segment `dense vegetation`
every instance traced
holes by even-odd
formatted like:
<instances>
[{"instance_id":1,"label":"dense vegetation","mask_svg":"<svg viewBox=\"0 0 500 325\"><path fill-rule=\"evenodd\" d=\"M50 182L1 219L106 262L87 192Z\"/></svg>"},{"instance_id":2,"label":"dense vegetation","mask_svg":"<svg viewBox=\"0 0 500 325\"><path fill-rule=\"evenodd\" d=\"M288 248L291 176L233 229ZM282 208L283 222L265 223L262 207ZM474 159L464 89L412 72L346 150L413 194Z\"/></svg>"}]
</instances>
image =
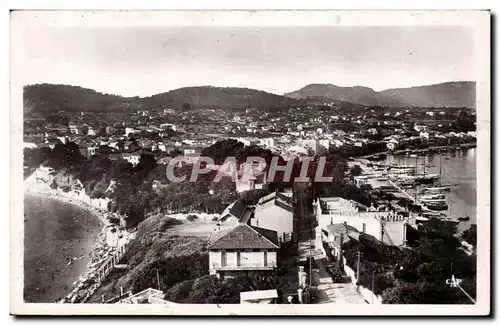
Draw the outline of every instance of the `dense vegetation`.
<instances>
[{"instance_id":1,"label":"dense vegetation","mask_svg":"<svg viewBox=\"0 0 500 325\"><path fill-rule=\"evenodd\" d=\"M475 247L477 246L477 226L474 224L473 224L466 230L461 234L461 238L471 245Z\"/></svg>"},{"instance_id":2,"label":"dense vegetation","mask_svg":"<svg viewBox=\"0 0 500 325\"><path fill-rule=\"evenodd\" d=\"M111 209L128 217L128 223L132 228L152 213L186 213L195 212L220 213L229 204L240 197L250 204L255 204L259 197L277 189L292 186L292 180L300 175L302 163L297 159L294 163L289 183L282 180L285 172L277 172L273 182L267 184L263 190L237 194L235 184L230 176L225 176L218 182L213 182L218 171L198 175L196 182L170 182L166 176L166 166L157 163L154 154L145 152L141 155L138 165L134 167L126 161L121 159L111 160L104 150L88 159L82 157L76 144L70 142L66 144L57 144L52 150L47 148L25 149L25 165L31 168L35 168L42 164L52 167L58 172L74 179L80 179L90 197L108 197L112 199ZM347 196L347 198L363 201L367 194L363 192L352 191L353 187L346 187L344 178L347 168L346 160L334 153L328 155L322 176L333 176L333 182L312 182L314 196ZM234 155L240 164L250 156L263 157L267 163L266 172L268 172L273 152L254 146L246 146L234 140L222 140L205 149L203 153L219 162ZM187 179L191 178L192 166L177 166L173 174L177 176L185 175ZM309 165L307 176L314 181L317 172L322 170L317 168L318 162L314 159ZM114 191L105 192L111 182L115 181ZM287 163L280 157L278 164L283 166ZM69 190L71 184L65 184L64 190Z\"/></svg>"},{"instance_id":3,"label":"dense vegetation","mask_svg":"<svg viewBox=\"0 0 500 325\"><path fill-rule=\"evenodd\" d=\"M165 108L171 108L183 111L193 109L205 108L242 109L253 107L261 109L269 109L304 105L305 101L294 99L257 90L244 88L198 87L192 87L182 88L144 98L127 98L119 96L100 93L93 90L75 86L47 84L37 84L24 87L24 105L25 113L33 112L45 115L62 111L87 112L127 112L145 107L149 109L158 110Z\"/></svg>"},{"instance_id":4,"label":"dense vegetation","mask_svg":"<svg viewBox=\"0 0 500 325\"><path fill-rule=\"evenodd\" d=\"M474 298L476 294L476 273L475 256L469 256L460 249L461 245L459 240L454 235L456 231L456 223L431 219L428 223L421 225L417 231L410 234L413 246L411 249L402 249L392 246L385 245L375 240L361 237L360 242L350 241L344 245L346 262L352 269L356 271L357 259L357 251L361 252L360 275L359 284L369 289L373 287L375 294L381 294L384 303L395 304L431 304L462 303L466 304L472 302L457 288L451 288L445 281L453 276L462 279L461 287L465 289Z\"/></svg>"},{"instance_id":5,"label":"dense vegetation","mask_svg":"<svg viewBox=\"0 0 500 325\"><path fill-rule=\"evenodd\" d=\"M120 96L100 93L93 90L75 86L47 84L37 84L24 87L24 109L25 113L30 112L40 113L46 115L63 111L88 112L123 112L131 109L130 105L133 99L124 98Z\"/></svg>"},{"instance_id":6,"label":"dense vegetation","mask_svg":"<svg viewBox=\"0 0 500 325\"><path fill-rule=\"evenodd\" d=\"M171 301L179 303L234 304L240 303L240 292L247 291L276 289L278 286L278 280L277 276L271 273L250 272L234 277L229 277L222 280L212 275L208 275L179 283L168 290L165 294L165 299Z\"/></svg>"},{"instance_id":7,"label":"dense vegetation","mask_svg":"<svg viewBox=\"0 0 500 325\"><path fill-rule=\"evenodd\" d=\"M136 237L131 243L122 261L127 267L126 271L122 270L114 270L94 295L91 302L100 301L103 294L106 300L119 294L121 289L125 291L131 290L135 293L148 288L158 288L158 281L160 290L166 291L178 283L206 275L208 268L208 254L206 250L206 239L192 236L180 236L171 232L171 228L182 224L182 221L159 215L148 218L139 225Z\"/></svg>"},{"instance_id":8,"label":"dense vegetation","mask_svg":"<svg viewBox=\"0 0 500 325\"><path fill-rule=\"evenodd\" d=\"M25 149L25 164L33 168L43 164L53 167L58 173L66 174L67 178L80 179L91 197L109 196L112 200L111 209L128 216L130 226L139 225L137 237L132 243L125 259L128 267L126 276L116 270L98 292L96 297L114 295L122 289L136 292L151 287L158 287L155 270L159 270L160 288L166 292L168 299L181 302L191 299L201 303L216 302L233 302L240 297L235 294L256 286L255 278L249 277L221 281L205 276L208 269L208 257L205 247L206 241L199 237L179 236L168 233L170 228L180 222L162 215L174 212L200 212L219 213L230 203L239 198L253 205L258 199L281 184L269 184L265 189L246 192L239 194L235 192L234 184L229 178L218 183L211 182L214 173L203 174L194 182L170 183L165 176L165 166L157 163L152 154L144 153L135 167L123 160L110 160L106 154L97 155L85 160L80 154L75 143L57 144L53 149ZM476 269L474 258L459 250L460 242L455 236L457 225L433 219L408 236L412 249L401 249L384 245L363 237L360 242L351 241L344 247L347 263L355 270L357 250L363 253L359 283L370 289L374 273L374 292L382 295L385 303L469 303L468 299L455 289L446 286L446 281L452 274L463 280L462 287L474 297ZM368 187L359 188L345 182L344 176L348 170L345 160L338 154L330 151L324 175L334 176L334 181L330 183L311 183L303 194L307 202L318 196L340 196L369 205L376 194ZM206 153L221 161L234 153L243 162L247 155L259 155L268 158L271 153L267 150L257 151L256 147L246 147L232 140L224 140L206 149ZM461 235L463 239L474 245L476 241L476 229L472 227ZM184 174L190 177L191 167L181 167L176 170L177 175ZM112 179L116 182L115 191L105 192ZM293 176L297 176L301 169L294 166ZM310 176L314 176L315 167L312 163ZM263 284L274 283L270 277Z\"/></svg>"}]
</instances>

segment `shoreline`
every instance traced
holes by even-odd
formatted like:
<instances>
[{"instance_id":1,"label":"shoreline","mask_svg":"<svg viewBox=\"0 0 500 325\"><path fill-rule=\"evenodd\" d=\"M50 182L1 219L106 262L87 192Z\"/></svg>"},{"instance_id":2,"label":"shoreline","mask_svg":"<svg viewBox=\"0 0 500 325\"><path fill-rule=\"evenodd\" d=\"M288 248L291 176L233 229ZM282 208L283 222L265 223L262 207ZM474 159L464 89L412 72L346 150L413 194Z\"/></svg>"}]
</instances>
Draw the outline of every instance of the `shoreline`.
<instances>
[{"instance_id":1,"label":"shoreline","mask_svg":"<svg viewBox=\"0 0 500 325\"><path fill-rule=\"evenodd\" d=\"M103 279L100 273L99 264L108 263L109 258L118 250L121 251L123 248L133 237L125 231L117 231L118 226L110 223L107 216L113 213L93 206L84 201L74 197L70 197L64 194L64 192L56 190L42 190L36 187L32 188L25 188L24 195L30 195L35 197L53 199L63 203L74 205L91 214L98 219L101 225L99 232L95 235L96 239L90 248L90 258L83 270L71 286L70 289L54 302L57 303L83 303L90 298L90 297L100 285L100 281ZM115 233L110 230L115 228Z\"/></svg>"},{"instance_id":2,"label":"shoreline","mask_svg":"<svg viewBox=\"0 0 500 325\"><path fill-rule=\"evenodd\" d=\"M449 145L431 146L419 148L420 147L409 148L403 149L387 150L364 155L357 157L352 157L355 158L366 159L370 158L384 154L386 155L399 156L403 156L407 154L420 154L427 155L437 153L441 153L458 150L467 149L477 148L477 141L470 141L457 144Z\"/></svg>"},{"instance_id":3,"label":"shoreline","mask_svg":"<svg viewBox=\"0 0 500 325\"><path fill-rule=\"evenodd\" d=\"M105 214L110 212L101 210L86 203L80 200L75 199L61 194L57 192L32 191L31 191L25 189L24 194L43 198L47 198L56 200L65 203L71 204L79 207L80 208L89 212L97 218L100 222L102 224L102 228L107 228L110 224L108 220L105 215Z\"/></svg>"}]
</instances>

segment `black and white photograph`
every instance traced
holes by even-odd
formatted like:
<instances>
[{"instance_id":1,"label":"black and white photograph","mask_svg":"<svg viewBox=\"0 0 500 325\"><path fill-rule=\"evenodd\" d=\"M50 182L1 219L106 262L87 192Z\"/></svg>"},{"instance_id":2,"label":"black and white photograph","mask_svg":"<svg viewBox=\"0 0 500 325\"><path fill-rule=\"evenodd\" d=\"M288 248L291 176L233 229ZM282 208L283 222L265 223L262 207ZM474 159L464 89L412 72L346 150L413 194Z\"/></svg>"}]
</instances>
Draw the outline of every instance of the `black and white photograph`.
<instances>
[{"instance_id":1,"label":"black and white photograph","mask_svg":"<svg viewBox=\"0 0 500 325\"><path fill-rule=\"evenodd\" d=\"M489 11L399 12L395 11L25 11L11 11L11 248L11 314L98 314L217 315L357 315L410 313L424 315L486 315L490 313L490 17Z\"/></svg>"}]
</instances>

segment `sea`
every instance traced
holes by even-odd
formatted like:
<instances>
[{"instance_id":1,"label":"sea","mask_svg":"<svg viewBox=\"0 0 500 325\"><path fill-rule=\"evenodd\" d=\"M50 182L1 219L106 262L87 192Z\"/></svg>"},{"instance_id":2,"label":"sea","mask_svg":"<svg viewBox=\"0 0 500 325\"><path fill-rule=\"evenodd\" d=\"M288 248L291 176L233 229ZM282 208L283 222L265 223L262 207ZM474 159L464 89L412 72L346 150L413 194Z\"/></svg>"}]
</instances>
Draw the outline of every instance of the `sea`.
<instances>
[{"instance_id":1,"label":"sea","mask_svg":"<svg viewBox=\"0 0 500 325\"><path fill-rule=\"evenodd\" d=\"M477 202L477 183L476 168L477 148L469 148L421 156L413 157L404 155L388 156L385 163L413 166L417 166L417 173L441 174L441 185L453 185L450 192L446 194L448 209L442 212L454 219L462 217L470 217L469 221L461 221L458 226L458 230L462 231L469 228L471 224L476 224L477 220L477 214L476 210Z\"/></svg>"},{"instance_id":2,"label":"sea","mask_svg":"<svg viewBox=\"0 0 500 325\"><path fill-rule=\"evenodd\" d=\"M90 212L76 205L64 202L51 198L26 194L24 200L24 287L23 294L25 302L38 303L48 303L55 302L67 295L72 289L72 285L85 270L90 259L90 252L99 235L102 225L97 217Z\"/></svg>"}]
</instances>

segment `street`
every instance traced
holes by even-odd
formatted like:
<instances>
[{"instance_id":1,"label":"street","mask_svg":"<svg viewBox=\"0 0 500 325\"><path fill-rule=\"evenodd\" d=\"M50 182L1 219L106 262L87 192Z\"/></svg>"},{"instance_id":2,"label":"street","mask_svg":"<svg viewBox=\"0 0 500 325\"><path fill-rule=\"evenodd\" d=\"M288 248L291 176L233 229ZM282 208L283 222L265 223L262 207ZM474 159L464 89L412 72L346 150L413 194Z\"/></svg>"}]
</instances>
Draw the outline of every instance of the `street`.
<instances>
[{"instance_id":1,"label":"street","mask_svg":"<svg viewBox=\"0 0 500 325\"><path fill-rule=\"evenodd\" d=\"M361 304L367 303L360 293L357 292L355 284L349 281L348 283L333 283L333 280L324 263L324 256L320 247L314 247L316 241L314 228L315 217L311 206L307 199L308 191L307 187L300 187L295 191L294 196L297 202L296 211L297 228L296 233L299 239L298 244L298 253L300 261L305 261L311 257L315 261L312 265L311 277L313 286L317 287L318 298L317 303L338 303Z\"/></svg>"},{"instance_id":2,"label":"street","mask_svg":"<svg viewBox=\"0 0 500 325\"><path fill-rule=\"evenodd\" d=\"M359 304L365 304L367 303L362 295L356 291L356 286L352 282L344 283L334 283L329 272L324 264L324 259L314 261L317 267L313 269L312 275L313 285L317 287L318 300L317 303L336 303Z\"/></svg>"}]
</instances>

